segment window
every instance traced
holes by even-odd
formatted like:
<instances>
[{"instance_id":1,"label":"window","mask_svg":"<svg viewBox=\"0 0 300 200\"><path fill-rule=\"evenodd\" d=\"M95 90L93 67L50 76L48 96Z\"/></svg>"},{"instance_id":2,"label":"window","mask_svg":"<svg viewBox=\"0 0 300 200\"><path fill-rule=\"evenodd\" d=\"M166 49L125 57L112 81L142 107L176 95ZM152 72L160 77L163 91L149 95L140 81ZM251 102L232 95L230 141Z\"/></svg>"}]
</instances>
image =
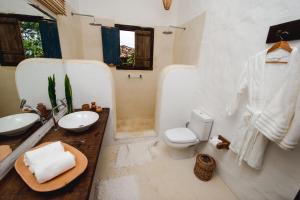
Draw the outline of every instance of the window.
<instances>
[{"instance_id":1,"label":"window","mask_svg":"<svg viewBox=\"0 0 300 200\"><path fill-rule=\"evenodd\" d=\"M117 69L134 70L153 70L153 56L154 34L154 28L147 28L136 26L122 25L118 24L113 27L102 27L102 35L103 51L104 63L116 65Z\"/></svg>"},{"instance_id":2,"label":"window","mask_svg":"<svg viewBox=\"0 0 300 200\"><path fill-rule=\"evenodd\" d=\"M21 33L23 44L24 51L25 55L26 58L43 57L44 53L43 52L41 37L40 31L39 28L39 23L37 22L33 22L21 21L20 24Z\"/></svg>"},{"instance_id":3,"label":"window","mask_svg":"<svg viewBox=\"0 0 300 200\"><path fill-rule=\"evenodd\" d=\"M18 65L18 63L27 58L43 57L50 58L61 58L61 52L56 21L46 20L41 17L25 15L9 14L0 14L0 65L10 66L14 66Z\"/></svg>"},{"instance_id":4,"label":"window","mask_svg":"<svg viewBox=\"0 0 300 200\"><path fill-rule=\"evenodd\" d=\"M133 31L128 31L120 30L120 65L128 67L134 67L135 65L135 32Z\"/></svg>"}]
</instances>

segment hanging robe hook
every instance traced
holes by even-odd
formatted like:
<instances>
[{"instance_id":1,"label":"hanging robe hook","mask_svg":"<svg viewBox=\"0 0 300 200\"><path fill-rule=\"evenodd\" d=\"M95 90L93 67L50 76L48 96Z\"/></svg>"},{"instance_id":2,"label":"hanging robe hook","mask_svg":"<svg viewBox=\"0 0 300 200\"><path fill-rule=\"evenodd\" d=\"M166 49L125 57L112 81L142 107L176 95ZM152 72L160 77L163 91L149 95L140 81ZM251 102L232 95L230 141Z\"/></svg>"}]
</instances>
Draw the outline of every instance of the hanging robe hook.
<instances>
[{"instance_id":1,"label":"hanging robe hook","mask_svg":"<svg viewBox=\"0 0 300 200\"><path fill-rule=\"evenodd\" d=\"M290 32L286 31L279 30L278 29L277 34L279 37L281 41L287 40L289 33Z\"/></svg>"}]
</instances>

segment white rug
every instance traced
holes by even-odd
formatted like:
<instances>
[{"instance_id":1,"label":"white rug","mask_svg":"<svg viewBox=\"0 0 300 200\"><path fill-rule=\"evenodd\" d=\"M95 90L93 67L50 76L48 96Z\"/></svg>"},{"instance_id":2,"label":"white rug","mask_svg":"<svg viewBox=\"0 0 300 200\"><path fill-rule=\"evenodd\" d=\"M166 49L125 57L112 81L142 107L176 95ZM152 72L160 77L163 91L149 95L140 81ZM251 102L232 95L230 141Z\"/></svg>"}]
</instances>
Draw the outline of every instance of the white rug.
<instances>
[{"instance_id":1,"label":"white rug","mask_svg":"<svg viewBox=\"0 0 300 200\"><path fill-rule=\"evenodd\" d=\"M125 176L117 178L107 180L103 181L100 181L97 186L97 200L139 200L139 194L138 185L137 185L135 176L130 175L132 176Z\"/></svg>"},{"instance_id":2,"label":"white rug","mask_svg":"<svg viewBox=\"0 0 300 200\"><path fill-rule=\"evenodd\" d=\"M154 140L156 141L151 141L143 142L128 144L120 146L117 157L116 164L115 163L116 168L127 167L135 166L138 165L142 165L152 160L155 156L155 151L154 147L156 147L158 143L158 141Z\"/></svg>"}]
</instances>

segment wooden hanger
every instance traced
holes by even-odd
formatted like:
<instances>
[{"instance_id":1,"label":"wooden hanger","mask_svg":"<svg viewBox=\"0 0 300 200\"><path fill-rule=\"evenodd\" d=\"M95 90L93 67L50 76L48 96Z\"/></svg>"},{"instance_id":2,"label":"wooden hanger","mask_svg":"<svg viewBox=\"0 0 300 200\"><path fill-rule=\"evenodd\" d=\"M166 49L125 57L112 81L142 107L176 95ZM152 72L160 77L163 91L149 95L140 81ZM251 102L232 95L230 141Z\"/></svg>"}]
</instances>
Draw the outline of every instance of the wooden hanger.
<instances>
[{"instance_id":1,"label":"wooden hanger","mask_svg":"<svg viewBox=\"0 0 300 200\"><path fill-rule=\"evenodd\" d=\"M278 49L282 49L290 53L293 51L293 50L289 44L288 42L283 39L283 34L289 35L287 31L283 31L282 33L281 31L280 38L281 40L273 45L272 47L268 49L267 54L268 54ZM266 63L285 63L285 64L289 62L283 61L266 61Z\"/></svg>"}]
</instances>

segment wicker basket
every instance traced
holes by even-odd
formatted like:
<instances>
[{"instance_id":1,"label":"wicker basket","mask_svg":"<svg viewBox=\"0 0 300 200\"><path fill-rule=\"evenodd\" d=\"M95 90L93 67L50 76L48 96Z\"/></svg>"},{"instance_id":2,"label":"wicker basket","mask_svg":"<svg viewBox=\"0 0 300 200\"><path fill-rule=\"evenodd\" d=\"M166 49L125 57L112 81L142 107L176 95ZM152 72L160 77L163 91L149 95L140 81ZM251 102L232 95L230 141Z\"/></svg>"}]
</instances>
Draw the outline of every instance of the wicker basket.
<instances>
[{"instance_id":1,"label":"wicker basket","mask_svg":"<svg viewBox=\"0 0 300 200\"><path fill-rule=\"evenodd\" d=\"M194 173L199 179L204 181L208 181L212 178L213 174L214 171L216 167L216 163L214 159L210 156L206 154L198 154L196 158L196 162L194 168Z\"/></svg>"}]
</instances>

